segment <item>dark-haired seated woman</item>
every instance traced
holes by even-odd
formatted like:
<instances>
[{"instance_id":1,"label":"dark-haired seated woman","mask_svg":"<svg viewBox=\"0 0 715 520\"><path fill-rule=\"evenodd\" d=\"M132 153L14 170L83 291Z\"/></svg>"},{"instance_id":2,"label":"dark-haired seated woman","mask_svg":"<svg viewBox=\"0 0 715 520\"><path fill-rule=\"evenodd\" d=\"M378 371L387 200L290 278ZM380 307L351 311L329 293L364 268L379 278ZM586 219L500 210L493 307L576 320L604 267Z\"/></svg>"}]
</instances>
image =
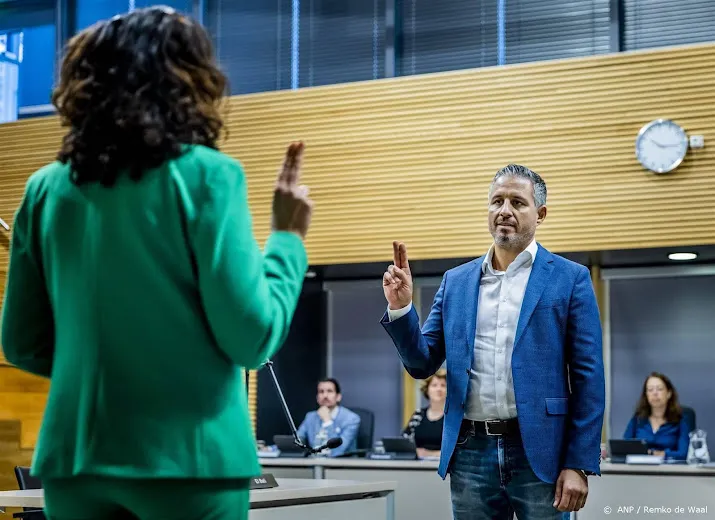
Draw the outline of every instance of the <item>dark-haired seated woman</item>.
<instances>
[{"instance_id":1,"label":"dark-haired seated woman","mask_svg":"<svg viewBox=\"0 0 715 520\"><path fill-rule=\"evenodd\" d=\"M670 459L681 460L686 460L689 443L689 427L683 417L676 390L668 377L661 373L653 372L646 379L643 385L642 394L638 403L635 414L626 428L623 438L630 439L641 439L647 442L649 453Z\"/></svg>"},{"instance_id":2,"label":"dark-haired seated woman","mask_svg":"<svg viewBox=\"0 0 715 520\"><path fill-rule=\"evenodd\" d=\"M70 40L53 101L67 131L56 161L31 175L15 219L2 323L2 344L7 360L24 370L51 379L49 396L31 471L43 481L47 517L51 520L88 519L248 519L250 477L260 474L245 391L243 369L257 367L276 353L287 336L308 264L304 244L313 205L298 182L303 148L299 142L290 146L273 191L272 229L262 252L253 234L246 177L239 162L217 150L222 126L221 108L226 82L214 59L210 38L200 24L167 8L141 9L88 28Z\"/></svg>"}]
</instances>

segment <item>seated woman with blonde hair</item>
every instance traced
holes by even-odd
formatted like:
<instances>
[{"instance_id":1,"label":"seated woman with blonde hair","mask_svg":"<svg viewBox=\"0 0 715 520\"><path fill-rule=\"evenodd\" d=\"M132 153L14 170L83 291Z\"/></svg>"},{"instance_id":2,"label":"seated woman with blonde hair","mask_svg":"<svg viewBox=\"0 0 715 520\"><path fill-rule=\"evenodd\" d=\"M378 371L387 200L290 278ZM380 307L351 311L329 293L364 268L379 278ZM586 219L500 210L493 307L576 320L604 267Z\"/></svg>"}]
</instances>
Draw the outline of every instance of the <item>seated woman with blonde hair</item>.
<instances>
[{"instance_id":1,"label":"seated woman with blonde hair","mask_svg":"<svg viewBox=\"0 0 715 520\"><path fill-rule=\"evenodd\" d=\"M668 377L658 372L653 372L645 380L640 399L637 405L635 414L626 428L624 438L646 440L650 454L657 455L671 459L686 460L689 444L689 427L684 419L676 390Z\"/></svg>"},{"instance_id":2,"label":"seated woman with blonde hair","mask_svg":"<svg viewBox=\"0 0 715 520\"><path fill-rule=\"evenodd\" d=\"M436 373L421 382L420 387L422 393L429 402L428 406L415 411L402 433L404 437L408 437L414 439L419 458L440 456L447 386L445 369L439 369Z\"/></svg>"}]
</instances>

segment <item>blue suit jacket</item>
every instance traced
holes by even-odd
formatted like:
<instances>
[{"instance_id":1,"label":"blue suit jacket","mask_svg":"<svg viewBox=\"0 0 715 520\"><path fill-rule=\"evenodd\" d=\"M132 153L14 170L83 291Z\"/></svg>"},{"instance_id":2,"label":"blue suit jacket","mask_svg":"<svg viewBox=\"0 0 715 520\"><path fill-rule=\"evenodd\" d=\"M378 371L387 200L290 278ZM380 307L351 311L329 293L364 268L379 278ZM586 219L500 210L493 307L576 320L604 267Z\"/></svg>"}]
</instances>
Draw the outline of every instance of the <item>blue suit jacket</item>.
<instances>
[{"instance_id":1,"label":"blue suit jacket","mask_svg":"<svg viewBox=\"0 0 715 520\"><path fill-rule=\"evenodd\" d=\"M600 475L600 443L605 405L605 385L602 352L602 333L598 308L588 269L551 253L539 245L523 300L515 338L512 360L512 372L519 424L527 457L534 472L542 480L553 484L563 468L580 469ZM439 473L443 479L447 474L464 414L473 355L479 289L484 256L447 271L444 275L430 313L421 330L415 307L406 315L390 323L387 312L380 321L393 340L406 371L418 379L423 379L434 373L447 360L447 396Z\"/></svg>"},{"instance_id":2,"label":"blue suit jacket","mask_svg":"<svg viewBox=\"0 0 715 520\"><path fill-rule=\"evenodd\" d=\"M361 420L359 415L340 405L337 415L330 426L326 428L327 437L325 442L329 439L335 437L341 437L343 441L340 447L330 450L330 456L333 457L355 450L357 445L357 436ZM318 447L319 442L316 442L316 438L322 426L322 421L316 410L307 413L303 421L298 428L298 434L299 438L313 447Z\"/></svg>"}]
</instances>

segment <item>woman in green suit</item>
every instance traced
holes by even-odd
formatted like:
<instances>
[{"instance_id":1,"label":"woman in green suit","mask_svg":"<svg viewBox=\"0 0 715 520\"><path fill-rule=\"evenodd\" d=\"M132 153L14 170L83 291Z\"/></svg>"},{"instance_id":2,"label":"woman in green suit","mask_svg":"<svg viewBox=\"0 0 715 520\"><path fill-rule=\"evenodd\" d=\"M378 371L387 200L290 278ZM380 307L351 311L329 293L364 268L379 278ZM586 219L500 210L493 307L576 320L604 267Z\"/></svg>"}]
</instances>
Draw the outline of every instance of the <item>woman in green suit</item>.
<instances>
[{"instance_id":1,"label":"woman in green suit","mask_svg":"<svg viewBox=\"0 0 715 520\"><path fill-rule=\"evenodd\" d=\"M156 8L136 11L93 26L74 37L69 43L53 101L64 125L69 128L56 161L31 175L14 223L10 264L3 311L2 342L6 358L20 368L52 379L48 402L32 466L33 474L42 479L49 519L247 519L249 477L260 474L241 369L258 367L280 348L288 332L308 264L303 242L313 209L305 188L298 185L303 146L290 145L276 184L271 232L262 253L253 235L244 173L239 163L215 149L222 126L220 111L226 80L216 66L210 41L200 25L170 9Z\"/></svg>"}]
</instances>

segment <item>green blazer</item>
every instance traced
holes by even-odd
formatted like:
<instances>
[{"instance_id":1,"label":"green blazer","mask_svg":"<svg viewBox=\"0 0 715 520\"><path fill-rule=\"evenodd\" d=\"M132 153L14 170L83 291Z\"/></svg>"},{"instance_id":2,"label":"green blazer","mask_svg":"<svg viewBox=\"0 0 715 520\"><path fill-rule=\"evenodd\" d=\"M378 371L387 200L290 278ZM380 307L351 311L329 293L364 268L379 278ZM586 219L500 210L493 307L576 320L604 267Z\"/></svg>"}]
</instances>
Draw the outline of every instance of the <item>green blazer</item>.
<instances>
[{"instance_id":1,"label":"green blazer","mask_svg":"<svg viewBox=\"0 0 715 520\"><path fill-rule=\"evenodd\" d=\"M308 265L301 237L291 232L272 232L262 253L252 233L245 174L238 162L215 150L194 145L180 157L150 171L137 183L124 175L112 189L95 184L76 186L69 180L70 166L54 163L31 175L15 219L2 322L2 343L7 360L28 372L51 378L47 405L33 461L33 474L43 478L91 474L119 477L244 478L260 474L248 409L243 367L256 368L277 352L286 338Z\"/></svg>"}]
</instances>

